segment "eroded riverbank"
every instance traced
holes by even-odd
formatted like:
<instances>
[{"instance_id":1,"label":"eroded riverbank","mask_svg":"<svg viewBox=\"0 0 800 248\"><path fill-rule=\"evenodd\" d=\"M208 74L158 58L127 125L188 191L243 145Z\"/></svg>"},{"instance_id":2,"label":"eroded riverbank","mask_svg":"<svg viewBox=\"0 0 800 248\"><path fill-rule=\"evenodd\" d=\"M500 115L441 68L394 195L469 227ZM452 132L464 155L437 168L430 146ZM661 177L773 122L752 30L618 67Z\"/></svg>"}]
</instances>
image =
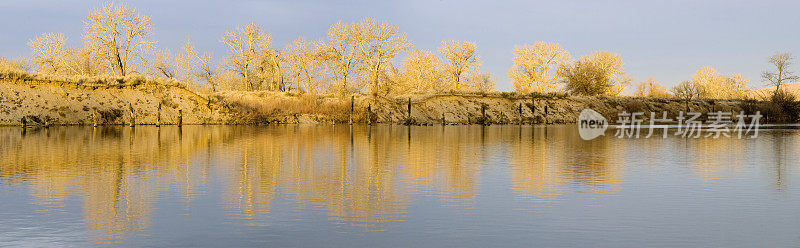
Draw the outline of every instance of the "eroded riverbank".
<instances>
[{"instance_id":1,"label":"eroded riverbank","mask_svg":"<svg viewBox=\"0 0 800 248\"><path fill-rule=\"evenodd\" d=\"M217 124L329 123L401 123L427 125L434 124L518 124L573 123L581 109L592 108L613 121L619 112L667 112L672 116L683 110L704 113L716 111L737 113L741 111L752 112L760 109L764 102L736 100L696 100L688 101L672 98L592 97L503 93L469 94L461 93L418 95L386 97L361 94L344 97L329 95L314 96L281 92L241 92L237 91L197 93L175 82L157 82L139 78L99 79L92 82L84 80L55 79L33 75L0 74L0 125L20 125L24 122L29 125L92 125Z\"/></svg>"}]
</instances>

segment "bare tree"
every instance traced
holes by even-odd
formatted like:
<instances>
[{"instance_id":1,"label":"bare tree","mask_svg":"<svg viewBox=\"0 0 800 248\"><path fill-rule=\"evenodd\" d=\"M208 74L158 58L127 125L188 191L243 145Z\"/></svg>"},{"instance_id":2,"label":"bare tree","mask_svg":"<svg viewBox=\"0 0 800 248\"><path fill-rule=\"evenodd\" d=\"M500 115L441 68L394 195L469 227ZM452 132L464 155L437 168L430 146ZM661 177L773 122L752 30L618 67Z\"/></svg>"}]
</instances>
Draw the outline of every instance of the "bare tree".
<instances>
[{"instance_id":1,"label":"bare tree","mask_svg":"<svg viewBox=\"0 0 800 248\"><path fill-rule=\"evenodd\" d=\"M69 70L67 60L74 51L66 46L66 38L63 34L45 33L29 41L28 44L32 51L33 61L37 67L37 71L41 73L65 73Z\"/></svg>"},{"instance_id":2,"label":"bare tree","mask_svg":"<svg viewBox=\"0 0 800 248\"><path fill-rule=\"evenodd\" d=\"M216 92L218 89L218 83L215 79L217 75L216 70L212 64L213 55L210 53L206 53L200 54L196 49L191 43L191 42L187 40L186 49L189 55L196 61L193 72L194 72L194 75L205 81L206 85L211 87L212 92Z\"/></svg>"},{"instance_id":3,"label":"bare tree","mask_svg":"<svg viewBox=\"0 0 800 248\"><path fill-rule=\"evenodd\" d=\"M154 42L149 39L152 27L150 18L143 15L123 4L116 5L108 3L90 12L88 20L84 22L85 28L83 35L88 48L92 51L93 55L105 63L105 65L119 75L124 76L134 71L138 66L145 67L145 53L154 49Z\"/></svg>"},{"instance_id":4,"label":"bare tree","mask_svg":"<svg viewBox=\"0 0 800 248\"><path fill-rule=\"evenodd\" d=\"M322 58L319 50L319 46L307 41L303 38L299 38L285 49L286 53L285 58L288 66L287 70L289 71L290 77L295 83L295 87L299 91L305 88L306 91L313 94L321 92L324 87L319 77L319 72L322 67Z\"/></svg>"},{"instance_id":5,"label":"bare tree","mask_svg":"<svg viewBox=\"0 0 800 248\"><path fill-rule=\"evenodd\" d=\"M167 48L162 50L156 51L155 55L155 60L153 60L150 75L154 77L164 77L170 79L174 79L176 72L176 66L173 60L171 52Z\"/></svg>"},{"instance_id":6,"label":"bare tree","mask_svg":"<svg viewBox=\"0 0 800 248\"><path fill-rule=\"evenodd\" d=\"M18 72L23 71L27 71L28 67L27 69L23 62L18 60L11 60L4 57L0 56L0 71L16 71Z\"/></svg>"},{"instance_id":7,"label":"bare tree","mask_svg":"<svg viewBox=\"0 0 800 248\"><path fill-rule=\"evenodd\" d=\"M695 83L691 81L683 81L683 82L671 88L671 92L678 98L683 99L688 101L694 99L701 97L704 93L703 92L703 88Z\"/></svg>"},{"instance_id":8,"label":"bare tree","mask_svg":"<svg viewBox=\"0 0 800 248\"><path fill-rule=\"evenodd\" d=\"M535 42L534 45L525 45L515 47L514 54L514 65L508 70L508 75L512 80L517 91L522 92L546 92L556 90L558 81L562 78L556 73L558 68L566 64L570 63L571 55L557 43Z\"/></svg>"},{"instance_id":9,"label":"bare tree","mask_svg":"<svg viewBox=\"0 0 800 248\"><path fill-rule=\"evenodd\" d=\"M410 48L413 45L408 41L406 33L397 31L397 26L367 18L360 22L355 24L353 29L358 31L356 39L357 48L356 52L359 62L363 63L363 68L366 73L366 77L370 79L370 88L372 93L376 94L383 89L389 89L380 85L380 80L385 69L389 67L391 60L402 52Z\"/></svg>"},{"instance_id":10,"label":"bare tree","mask_svg":"<svg viewBox=\"0 0 800 248\"><path fill-rule=\"evenodd\" d=\"M194 48L190 41L187 41L182 51L173 55L167 48L156 52L156 56L149 69L150 71L150 75L154 77L162 77L179 81L182 84L186 86L192 86L196 83L194 70L196 62L193 55L192 55Z\"/></svg>"},{"instance_id":11,"label":"bare tree","mask_svg":"<svg viewBox=\"0 0 800 248\"><path fill-rule=\"evenodd\" d=\"M638 97L659 97L663 98L665 97L669 97L669 93L667 91L666 87L660 85L658 81L653 77L651 77L644 81L637 84L634 91L633 96Z\"/></svg>"},{"instance_id":12,"label":"bare tree","mask_svg":"<svg viewBox=\"0 0 800 248\"><path fill-rule=\"evenodd\" d=\"M481 64L480 59L476 50L476 44L472 42L456 41L442 41L439 51L444 57L443 69L451 85L451 90L463 90L470 87L464 83L469 73L477 72Z\"/></svg>"},{"instance_id":13,"label":"bare tree","mask_svg":"<svg viewBox=\"0 0 800 248\"><path fill-rule=\"evenodd\" d=\"M763 80L767 82L771 85L776 86L776 95L780 88L781 85L787 83L800 79L800 77L796 76L789 68L793 63L794 58L791 53L784 53L776 52L776 54L769 58L769 63L775 67L775 71L764 71L761 76Z\"/></svg>"},{"instance_id":14,"label":"bare tree","mask_svg":"<svg viewBox=\"0 0 800 248\"><path fill-rule=\"evenodd\" d=\"M401 78L401 85L398 85L397 90L404 92L414 92L419 93L436 91L442 89L441 80L442 82L441 62L435 54L429 51L413 50L405 59L403 65L403 72Z\"/></svg>"},{"instance_id":15,"label":"bare tree","mask_svg":"<svg viewBox=\"0 0 800 248\"><path fill-rule=\"evenodd\" d=\"M471 75L469 80L470 82L470 88L475 91L484 93L491 92L496 92L496 85L497 79L489 72L477 72L472 74Z\"/></svg>"},{"instance_id":16,"label":"bare tree","mask_svg":"<svg viewBox=\"0 0 800 248\"><path fill-rule=\"evenodd\" d=\"M674 96L685 101L685 108L686 112L689 112L689 102L694 99L698 98L704 95L703 87L692 81L684 81L670 89Z\"/></svg>"},{"instance_id":17,"label":"bare tree","mask_svg":"<svg viewBox=\"0 0 800 248\"><path fill-rule=\"evenodd\" d=\"M271 35L263 31L254 23L250 23L244 27L237 27L236 29L227 31L221 41L229 47L230 57L224 61L224 68L242 77L248 90L255 90L256 88L251 70L256 69L258 62L258 56L263 53L264 48L268 50L271 42Z\"/></svg>"},{"instance_id":18,"label":"bare tree","mask_svg":"<svg viewBox=\"0 0 800 248\"><path fill-rule=\"evenodd\" d=\"M321 49L323 58L328 62L327 67L331 69L336 85L337 90L340 95L344 95L348 93L350 89L348 78L352 70L358 63L357 51L358 41L358 30L354 30L355 23L349 25L340 21L330 27L327 33L328 41L322 44Z\"/></svg>"},{"instance_id":19,"label":"bare tree","mask_svg":"<svg viewBox=\"0 0 800 248\"><path fill-rule=\"evenodd\" d=\"M732 76L722 75L711 66L706 66L699 69L692 77L692 82L702 89L702 96L706 98L719 99L735 99L743 97L745 93L749 79L741 77L741 74L735 74Z\"/></svg>"}]
</instances>

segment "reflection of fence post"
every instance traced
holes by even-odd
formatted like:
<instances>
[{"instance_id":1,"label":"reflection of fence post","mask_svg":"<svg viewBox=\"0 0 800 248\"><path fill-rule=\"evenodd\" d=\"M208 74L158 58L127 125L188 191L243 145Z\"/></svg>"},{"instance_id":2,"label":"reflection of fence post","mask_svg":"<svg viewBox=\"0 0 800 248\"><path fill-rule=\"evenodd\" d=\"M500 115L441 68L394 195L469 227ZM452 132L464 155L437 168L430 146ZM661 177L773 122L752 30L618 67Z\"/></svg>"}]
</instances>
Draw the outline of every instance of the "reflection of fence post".
<instances>
[{"instance_id":1,"label":"reflection of fence post","mask_svg":"<svg viewBox=\"0 0 800 248\"><path fill-rule=\"evenodd\" d=\"M162 105L160 102L157 109L157 115L156 126L159 127L161 126L161 113Z\"/></svg>"},{"instance_id":2,"label":"reflection of fence post","mask_svg":"<svg viewBox=\"0 0 800 248\"><path fill-rule=\"evenodd\" d=\"M481 123L482 125L486 125L487 121L485 111L486 113L486 105L482 103L481 106L481 116L482 120Z\"/></svg>"}]
</instances>

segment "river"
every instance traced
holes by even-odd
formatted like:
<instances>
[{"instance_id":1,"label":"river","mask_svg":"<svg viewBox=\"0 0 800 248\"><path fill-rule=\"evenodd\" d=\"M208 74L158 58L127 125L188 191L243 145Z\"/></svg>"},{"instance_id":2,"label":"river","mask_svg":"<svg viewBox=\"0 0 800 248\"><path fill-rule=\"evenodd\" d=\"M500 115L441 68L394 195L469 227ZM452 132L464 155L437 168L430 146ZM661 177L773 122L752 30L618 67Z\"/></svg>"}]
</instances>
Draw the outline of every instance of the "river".
<instances>
[{"instance_id":1,"label":"river","mask_svg":"<svg viewBox=\"0 0 800 248\"><path fill-rule=\"evenodd\" d=\"M592 141L582 141L574 125L532 126L413 126L283 125L279 126L163 126L52 127L42 130L0 127L0 246L19 247L157 247L168 246L191 247L315 246L334 247L464 247L522 246L527 247L677 247L787 247L800 243L800 130L762 130L758 138L615 138L612 130Z\"/></svg>"}]
</instances>

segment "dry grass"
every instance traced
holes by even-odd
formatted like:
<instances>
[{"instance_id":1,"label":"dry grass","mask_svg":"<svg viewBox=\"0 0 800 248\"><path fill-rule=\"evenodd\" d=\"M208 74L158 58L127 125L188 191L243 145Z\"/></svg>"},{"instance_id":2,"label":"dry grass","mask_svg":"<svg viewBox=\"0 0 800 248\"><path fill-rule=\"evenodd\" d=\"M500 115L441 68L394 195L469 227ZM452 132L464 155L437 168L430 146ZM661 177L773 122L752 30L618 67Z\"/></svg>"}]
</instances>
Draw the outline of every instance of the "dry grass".
<instances>
[{"instance_id":1,"label":"dry grass","mask_svg":"<svg viewBox=\"0 0 800 248\"><path fill-rule=\"evenodd\" d=\"M0 68L0 79L12 81L42 81L63 84L74 84L92 87L123 87L134 86L142 84L155 84L185 88L183 84L175 80L159 78L155 78L139 75L117 76L73 76L32 73L20 70L16 70L8 68Z\"/></svg>"},{"instance_id":2,"label":"dry grass","mask_svg":"<svg viewBox=\"0 0 800 248\"><path fill-rule=\"evenodd\" d=\"M328 95L317 95L307 94L295 95L290 93L280 92L261 91L257 92L237 91L216 92L213 97L218 99L224 104L247 111L251 111L266 115L308 114L337 115L343 115L349 113L350 99L344 99L338 98Z\"/></svg>"},{"instance_id":3,"label":"dry grass","mask_svg":"<svg viewBox=\"0 0 800 248\"><path fill-rule=\"evenodd\" d=\"M758 89L754 89L747 92L747 97L751 99L761 100L763 101L770 100L775 92L776 87L772 86L773 87L769 87ZM796 83L782 84L781 89L789 92L796 96L800 96L800 82Z\"/></svg>"}]
</instances>

